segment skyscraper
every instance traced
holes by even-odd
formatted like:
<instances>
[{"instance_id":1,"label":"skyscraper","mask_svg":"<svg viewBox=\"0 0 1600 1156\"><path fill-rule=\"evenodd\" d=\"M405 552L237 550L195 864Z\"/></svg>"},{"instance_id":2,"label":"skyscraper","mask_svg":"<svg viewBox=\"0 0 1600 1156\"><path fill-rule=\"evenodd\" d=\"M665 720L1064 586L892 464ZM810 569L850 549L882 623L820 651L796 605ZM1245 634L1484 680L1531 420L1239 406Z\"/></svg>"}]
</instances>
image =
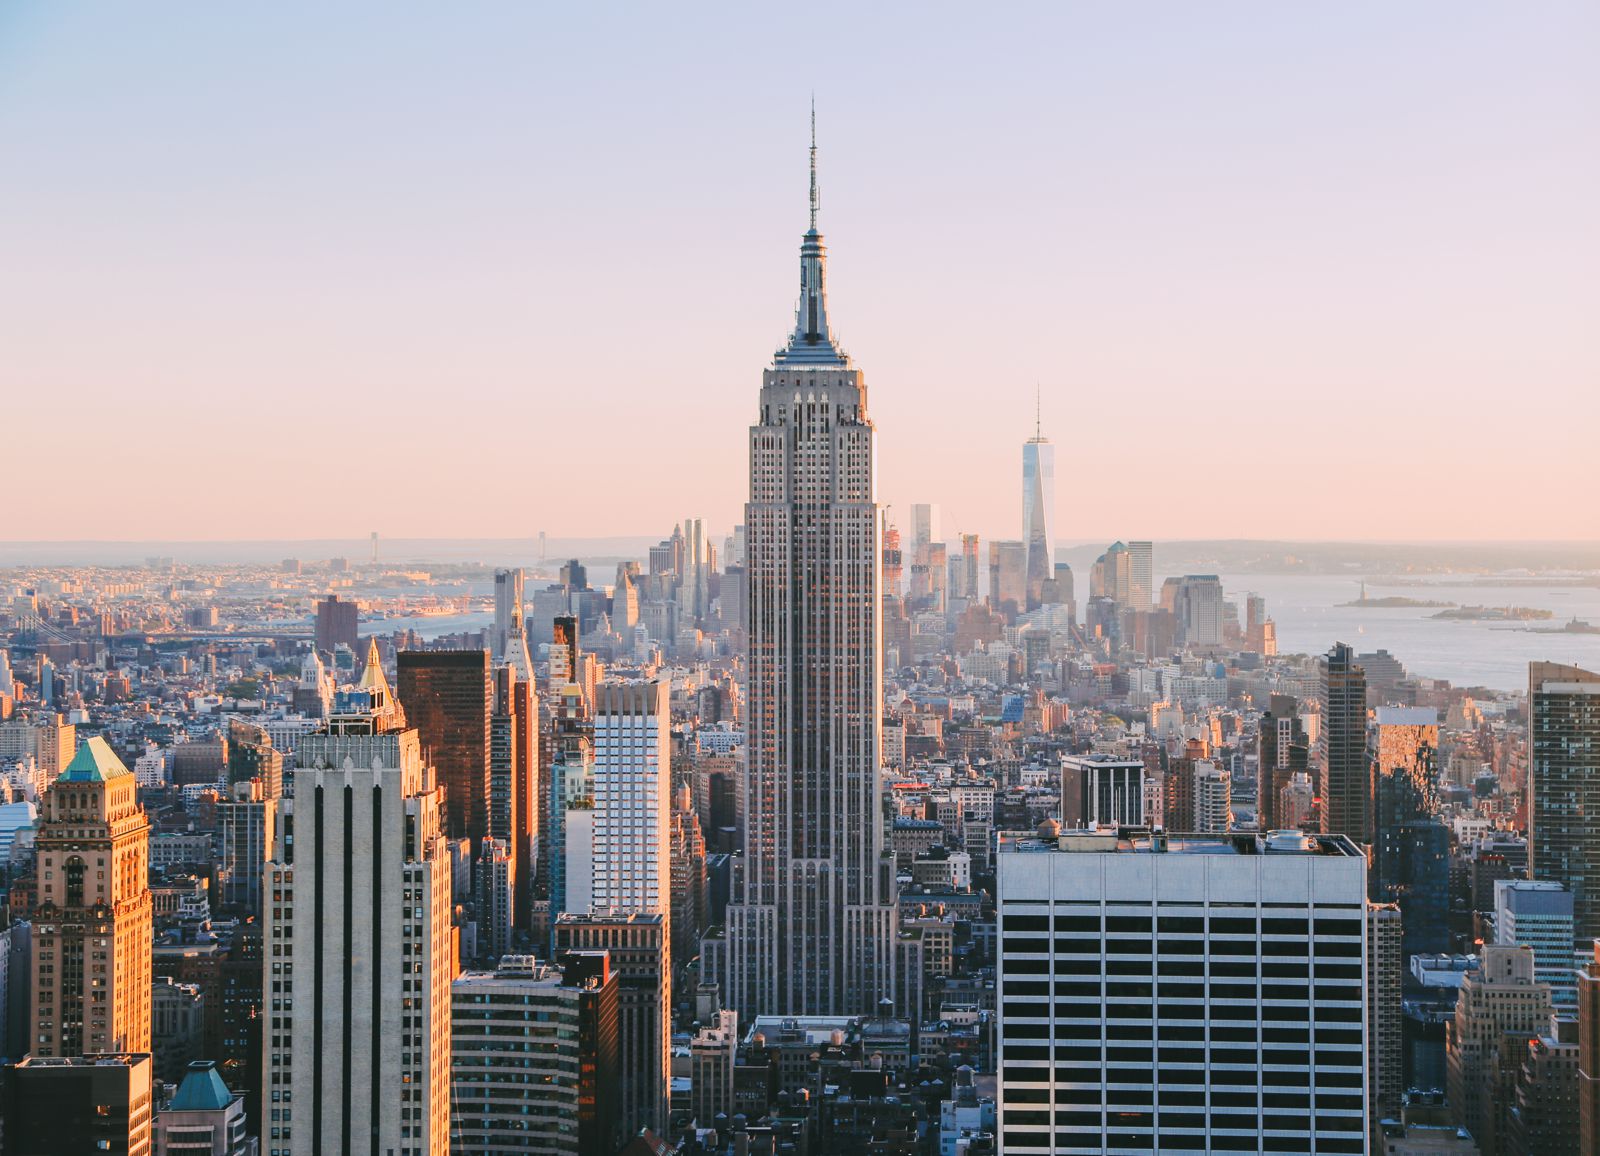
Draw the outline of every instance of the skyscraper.
<instances>
[{"instance_id":1,"label":"skyscraper","mask_svg":"<svg viewBox=\"0 0 1600 1156\"><path fill-rule=\"evenodd\" d=\"M520 677L514 660L493 671L493 708L490 721L490 792L487 835L505 844L515 899L514 920L517 927L527 927L531 916L532 891L540 832L541 795L538 702L533 679ZM526 654L525 642L519 647Z\"/></svg>"},{"instance_id":2,"label":"skyscraper","mask_svg":"<svg viewBox=\"0 0 1600 1156\"><path fill-rule=\"evenodd\" d=\"M445 835L451 838L468 837L476 845L488 832L491 786L490 741L493 700L489 653L483 650L442 650L438 651L401 651L398 655L398 696L409 722L418 732L426 758L431 762L446 799Z\"/></svg>"},{"instance_id":3,"label":"skyscraper","mask_svg":"<svg viewBox=\"0 0 1600 1156\"><path fill-rule=\"evenodd\" d=\"M137 802L135 778L101 737L85 742L45 794L36 839L39 905L33 917L32 997L29 1051L37 1058L66 1058L105 1052L147 1053L151 1050L152 900L148 887L149 821Z\"/></svg>"},{"instance_id":4,"label":"skyscraper","mask_svg":"<svg viewBox=\"0 0 1600 1156\"><path fill-rule=\"evenodd\" d=\"M340 600L337 594L330 594L317 604L314 636L315 646L318 651L331 654L340 644L354 651L358 641L358 606L354 603Z\"/></svg>"},{"instance_id":5,"label":"skyscraper","mask_svg":"<svg viewBox=\"0 0 1600 1156\"><path fill-rule=\"evenodd\" d=\"M918 503L911 506L911 528L913 557L920 559L924 550L936 542L940 542L940 510L937 504Z\"/></svg>"},{"instance_id":6,"label":"skyscraper","mask_svg":"<svg viewBox=\"0 0 1600 1156\"><path fill-rule=\"evenodd\" d=\"M1295 773L1307 771L1309 750L1303 725L1298 715L1298 702L1292 695L1270 694L1268 711L1260 718L1258 734L1258 812L1262 831L1295 824L1282 822L1277 805L1279 792L1293 779Z\"/></svg>"},{"instance_id":7,"label":"skyscraper","mask_svg":"<svg viewBox=\"0 0 1600 1156\"><path fill-rule=\"evenodd\" d=\"M1370 1102L1376 1114L1392 1113L1399 1105L1404 1091L1404 1045L1402 1032L1403 918L1400 909L1393 903L1368 903L1366 909L1367 928L1368 1054L1368 1090Z\"/></svg>"},{"instance_id":8,"label":"skyscraper","mask_svg":"<svg viewBox=\"0 0 1600 1156\"><path fill-rule=\"evenodd\" d=\"M1403 953L1407 957L1449 951L1449 830L1438 816L1437 762L1438 730L1436 711L1424 708L1379 707L1373 714L1370 736L1372 784L1372 865L1369 874L1369 897L1377 903L1397 903L1403 915Z\"/></svg>"},{"instance_id":9,"label":"skyscraper","mask_svg":"<svg viewBox=\"0 0 1600 1156\"><path fill-rule=\"evenodd\" d=\"M540 963L530 956L504 956L494 971L465 972L452 983L452 1131L458 1152L523 1152L545 1156L614 1156L623 1139L616 1110L618 982L604 952L570 954L560 969Z\"/></svg>"},{"instance_id":10,"label":"skyscraper","mask_svg":"<svg viewBox=\"0 0 1600 1156\"><path fill-rule=\"evenodd\" d=\"M1345 834L1358 843L1371 843L1371 768L1368 757L1366 731L1367 717L1365 675L1361 667L1355 664L1352 648L1338 642L1320 662L1321 731L1319 735L1320 794L1323 802L1322 829L1324 833Z\"/></svg>"},{"instance_id":11,"label":"skyscraper","mask_svg":"<svg viewBox=\"0 0 1600 1156\"><path fill-rule=\"evenodd\" d=\"M667 1127L671 1068L670 971L666 917L656 913L563 913L554 922L555 955L559 961L572 951L607 951L611 968L620 978L618 998L618 1114L625 1136L647 1127L663 1135Z\"/></svg>"},{"instance_id":12,"label":"skyscraper","mask_svg":"<svg viewBox=\"0 0 1600 1156\"><path fill-rule=\"evenodd\" d=\"M1503 879L1494 881L1495 943L1529 947L1535 954L1535 980L1549 985L1553 1009L1570 1015L1577 1008L1577 980L1574 965L1573 902L1571 894L1559 883L1521 879Z\"/></svg>"},{"instance_id":13,"label":"skyscraper","mask_svg":"<svg viewBox=\"0 0 1600 1156\"><path fill-rule=\"evenodd\" d=\"M1053 577L1054 485L1054 446L1042 435L1042 426L1036 417L1036 434L1023 445L1023 539L1026 549L1026 609L1036 609L1041 603L1044 583Z\"/></svg>"},{"instance_id":14,"label":"skyscraper","mask_svg":"<svg viewBox=\"0 0 1600 1156\"><path fill-rule=\"evenodd\" d=\"M216 803L218 834L221 851L218 878L221 905L257 917L261 914L261 885L264 866L273 849L278 799L265 797L261 781L253 779L232 784L230 799Z\"/></svg>"},{"instance_id":15,"label":"skyscraper","mask_svg":"<svg viewBox=\"0 0 1600 1156\"><path fill-rule=\"evenodd\" d=\"M664 680L634 683L606 682L598 686L593 721L594 846L592 903L596 911L670 913L670 807L671 759L668 706L668 685Z\"/></svg>"},{"instance_id":16,"label":"skyscraper","mask_svg":"<svg viewBox=\"0 0 1600 1156\"><path fill-rule=\"evenodd\" d=\"M893 965L897 909L890 861L884 857L880 771L882 682L881 513L875 491L875 430L868 415L866 381L830 333L825 290L825 248L816 221L819 204L812 136L810 227L801 245L801 291L794 332L763 375L757 422L750 428L750 496L745 515L749 594L747 812L743 893L728 909L726 999L741 1015L869 1013L894 993Z\"/></svg>"},{"instance_id":17,"label":"skyscraper","mask_svg":"<svg viewBox=\"0 0 1600 1156\"><path fill-rule=\"evenodd\" d=\"M955 596L971 600L978 599L981 589L979 552L980 548L980 536L976 534L962 534L960 539L961 549L961 556L955 563L957 570L957 580L953 583Z\"/></svg>"},{"instance_id":18,"label":"skyscraper","mask_svg":"<svg viewBox=\"0 0 1600 1156\"><path fill-rule=\"evenodd\" d=\"M1575 934L1581 943L1600 938L1600 824L1594 820L1600 813L1600 675L1574 666L1535 661L1529 667L1529 771L1528 775L1529 865L1531 878L1561 883L1573 894Z\"/></svg>"},{"instance_id":19,"label":"skyscraper","mask_svg":"<svg viewBox=\"0 0 1600 1156\"><path fill-rule=\"evenodd\" d=\"M1147 540L1127 542L1128 566L1128 605L1137 610L1148 610L1153 604L1154 591L1153 576L1153 543Z\"/></svg>"},{"instance_id":20,"label":"skyscraper","mask_svg":"<svg viewBox=\"0 0 1600 1156\"><path fill-rule=\"evenodd\" d=\"M1486 944L1480 953L1480 969L1466 973L1456 1002L1454 1018L1447 1026L1448 1099L1453 1123L1470 1131L1484 1153L1499 1153L1505 1106L1497 1094L1502 1045L1508 1032L1520 1034L1525 1040L1534 1038L1549 1021L1551 1006L1548 986L1535 980L1535 961L1531 948Z\"/></svg>"},{"instance_id":21,"label":"skyscraper","mask_svg":"<svg viewBox=\"0 0 1600 1156\"><path fill-rule=\"evenodd\" d=\"M526 654L526 641L523 617L524 595L524 571L520 568L496 570L494 575L495 611L494 629L491 639L491 657L496 663L511 662L516 651Z\"/></svg>"},{"instance_id":22,"label":"skyscraper","mask_svg":"<svg viewBox=\"0 0 1600 1156\"><path fill-rule=\"evenodd\" d=\"M1006 615L1008 620L1027 609L1028 591L1028 552L1026 543L1019 540L991 541L989 552L989 601L992 608Z\"/></svg>"},{"instance_id":23,"label":"skyscraper","mask_svg":"<svg viewBox=\"0 0 1600 1156\"><path fill-rule=\"evenodd\" d=\"M363 1156L408 1152L416 1156L444 1156L449 1145L450 987L455 965L450 914L451 867L441 827L442 789L435 786L416 730L384 731L385 715L352 711L330 723L330 733L306 735L299 745L292 798L285 801L272 860L266 865L264 931L271 995L263 999L264 1119L276 1112L262 1141L267 1156L314 1156L334 1152Z\"/></svg>"}]
</instances>

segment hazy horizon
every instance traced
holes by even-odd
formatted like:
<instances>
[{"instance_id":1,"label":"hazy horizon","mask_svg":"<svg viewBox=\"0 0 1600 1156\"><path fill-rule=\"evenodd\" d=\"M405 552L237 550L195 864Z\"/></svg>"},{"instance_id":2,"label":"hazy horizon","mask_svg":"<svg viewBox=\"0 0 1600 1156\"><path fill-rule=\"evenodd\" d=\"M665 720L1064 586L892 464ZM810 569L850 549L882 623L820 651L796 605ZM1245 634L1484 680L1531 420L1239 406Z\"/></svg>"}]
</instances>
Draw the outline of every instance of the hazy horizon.
<instances>
[{"instance_id":1,"label":"hazy horizon","mask_svg":"<svg viewBox=\"0 0 1600 1156\"><path fill-rule=\"evenodd\" d=\"M1548 574L1600 572L1600 540L1532 541L1463 541L1227 539L1154 539L1157 562L1195 568L1213 559L1219 567L1242 566L1266 573L1385 574L1485 571L1490 573L1529 569ZM170 557L184 565L270 565L291 557L307 563L342 557L358 566L370 559L371 538L363 537L0 541L0 570L81 565L138 566L151 556ZM381 537L378 560L387 564L437 563L494 566L519 565L552 571L570 556L593 562L628 557L643 559L649 548L671 531L669 527L655 533L546 537L544 559L537 558L538 537ZM1083 572L1114 538L1057 541L1056 556ZM720 550L728 528L708 525L708 538Z\"/></svg>"},{"instance_id":2,"label":"hazy horizon","mask_svg":"<svg viewBox=\"0 0 1600 1156\"><path fill-rule=\"evenodd\" d=\"M1021 525L1021 443L1033 433L1035 386L1056 456L1060 540L1564 541L1591 481L1585 441L1599 416L1600 153L1587 147L1600 97L1600 9L1591 4L1282 6L1259 1L1193 5L877 8L425 6L95 7L23 2L0 10L0 142L15 178L0 184L0 371L13 499L0 534L15 541L179 541L244 520L266 541L406 533L433 538L571 536L620 524L657 537L687 513L723 532L740 519L759 376L791 323L806 196L807 102L816 90L832 317L866 378L879 435L879 495L904 529L912 502L939 503L946 531L1015 538Z\"/></svg>"}]
</instances>

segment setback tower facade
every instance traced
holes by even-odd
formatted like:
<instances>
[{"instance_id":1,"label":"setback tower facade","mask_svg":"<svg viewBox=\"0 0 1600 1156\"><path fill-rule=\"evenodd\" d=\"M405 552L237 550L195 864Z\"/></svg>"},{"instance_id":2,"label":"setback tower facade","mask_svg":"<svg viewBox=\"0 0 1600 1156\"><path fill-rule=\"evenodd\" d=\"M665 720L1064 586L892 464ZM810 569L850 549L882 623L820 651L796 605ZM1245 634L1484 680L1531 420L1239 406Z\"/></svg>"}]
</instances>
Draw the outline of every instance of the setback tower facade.
<instances>
[{"instance_id":1,"label":"setback tower facade","mask_svg":"<svg viewBox=\"0 0 1600 1156\"><path fill-rule=\"evenodd\" d=\"M892 998L896 911L891 860L886 860L879 802L882 686L881 509L875 494L874 432L864 378L830 333L825 292L825 247L816 226L818 203L813 136L810 226L801 247L801 290L794 332L763 376L757 420L750 430L750 498L746 508L749 742L746 772L747 817L742 895L727 912L727 1000L741 1015L866 1014L883 998Z\"/></svg>"}]
</instances>

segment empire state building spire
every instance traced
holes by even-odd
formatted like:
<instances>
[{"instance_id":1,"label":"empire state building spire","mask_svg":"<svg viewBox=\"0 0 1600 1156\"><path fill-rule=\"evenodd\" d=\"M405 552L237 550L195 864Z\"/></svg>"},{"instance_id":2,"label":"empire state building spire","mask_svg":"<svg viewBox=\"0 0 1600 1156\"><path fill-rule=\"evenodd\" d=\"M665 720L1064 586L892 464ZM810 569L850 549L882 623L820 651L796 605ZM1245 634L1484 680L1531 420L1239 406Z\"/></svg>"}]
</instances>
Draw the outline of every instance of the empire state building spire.
<instances>
[{"instance_id":1,"label":"empire state building spire","mask_svg":"<svg viewBox=\"0 0 1600 1156\"><path fill-rule=\"evenodd\" d=\"M795 328L786 346L778 351L774 360L775 366L846 366L850 364L848 356L839 346L829 330L826 297L826 250L817 227L820 199L817 171L815 108L813 103L811 117L809 229L802 239L801 256L801 290L797 310Z\"/></svg>"}]
</instances>

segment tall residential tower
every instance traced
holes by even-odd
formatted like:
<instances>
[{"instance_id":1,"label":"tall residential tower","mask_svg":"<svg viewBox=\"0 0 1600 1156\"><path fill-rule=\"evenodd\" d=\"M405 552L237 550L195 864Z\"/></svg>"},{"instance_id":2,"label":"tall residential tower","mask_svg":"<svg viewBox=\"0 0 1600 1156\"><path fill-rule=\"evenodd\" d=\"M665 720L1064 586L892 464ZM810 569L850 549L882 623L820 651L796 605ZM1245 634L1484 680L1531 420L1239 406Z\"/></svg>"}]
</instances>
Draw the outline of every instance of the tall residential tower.
<instances>
[{"instance_id":1,"label":"tall residential tower","mask_svg":"<svg viewBox=\"0 0 1600 1156\"><path fill-rule=\"evenodd\" d=\"M816 226L818 203L814 136L811 157L811 224L801 247L801 291L794 332L763 377L757 421L750 429L750 499L746 507L749 726L743 895L728 910L726 1000L745 1020L757 1014L860 1014L892 995L897 903L882 833L880 765L882 680L881 515L874 484L874 428L868 415L865 381L829 331L825 291L825 247Z\"/></svg>"}]
</instances>

